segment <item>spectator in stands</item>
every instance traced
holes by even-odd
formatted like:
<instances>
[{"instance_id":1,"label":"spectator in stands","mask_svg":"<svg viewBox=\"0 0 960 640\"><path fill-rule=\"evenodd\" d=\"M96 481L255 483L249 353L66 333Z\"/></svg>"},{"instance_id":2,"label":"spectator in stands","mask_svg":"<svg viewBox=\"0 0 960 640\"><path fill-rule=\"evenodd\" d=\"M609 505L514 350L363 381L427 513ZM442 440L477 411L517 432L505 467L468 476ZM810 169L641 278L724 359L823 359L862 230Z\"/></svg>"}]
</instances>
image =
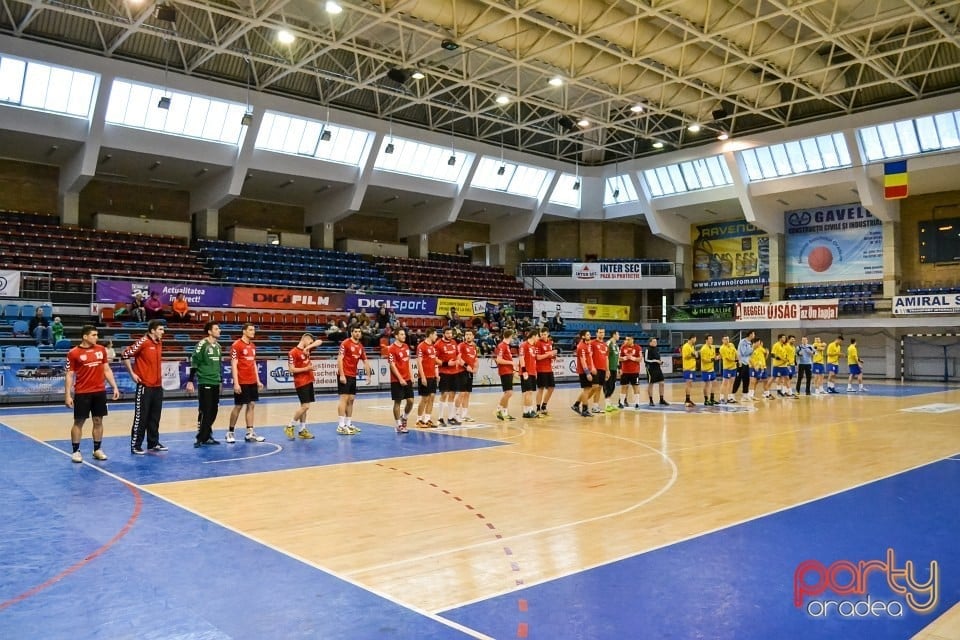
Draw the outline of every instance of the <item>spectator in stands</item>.
<instances>
[{"instance_id":1,"label":"spectator in stands","mask_svg":"<svg viewBox=\"0 0 960 640\"><path fill-rule=\"evenodd\" d=\"M564 321L559 310L558 310L553 318L552 317L550 328L553 332L563 331L564 327Z\"/></svg>"},{"instance_id":2,"label":"spectator in stands","mask_svg":"<svg viewBox=\"0 0 960 640\"><path fill-rule=\"evenodd\" d=\"M172 304L172 315L171 319L175 322L189 323L192 319L192 314L189 310L189 304L185 297L185 293L179 292Z\"/></svg>"},{"instance_id":3,"label":"spectator in stands","mask_svg":"<svg viewBox=\"0 0 960 640\"><path fill-rule=\"evenodd\" d=\"M396 330L399 326L398 322L398 318L394 309L391 306L389 309L389 325Z\"/></svg>"},{"instance_id":4,"label":"spectator in stands","mask_svg":"<svg viewBox=\"0 0 960 640\"><path fill-rule=\"evenodd\" d=\"M458 313L455 308L451 306L447 314L446 319L446 326L453 328L459 327L461 325L461 321Z\"/></svg>"},{"instance_id":5,"label":"spectator in stands","mask_svg":"<svg viewBox=\"0 0 960 640\"><path fill-rule=\"evenodd\" d=\"M113 343L112 338L106 342L105 348L107 356L107 361L111 362L115 361L117 356Z\"/></svg>"},{"instance_id":6,"label":"spectator in stands","mask_svg":"<svg viewBox=\"0 0 960 640\"><path fill-rule=\"evenodd\" d=\"M58 315L56 318L55 316L51 328L53 339L53 343L55 344L63 339L64 333L64 327L62 323L61 319Z\"/></svg>"},{"instance_id":7,"label":"spectator in stands","mask_svg":"<svg viewBox=\"0 0 960 640\"><path fill-rule=\"evenodd\" d=\"M155 291L151 291L150 296L144 303L144 307L146 311L146 315L147 319L162 319L163 315L163 304L159 297L159 293Z\"/></svg>"},{"instance_id":8,"label":"spectator in stands","mask_svg":"<svg viewBox=\"0 0 960 640\"><path fill-rule=\"evenodd\" d=\"M546 310L541 312L537 327L538 328L549 328L550 322L548 315Z\"/></svg>"},{"instance_id":9,"label":"spectator in stands","mask_svg":"<svg viewBox=\"0 0 960 640\"><path fill-rule=\"evenodd\" d=\"M129 308L129 312L135 322L146 322L146 309L142 293L138 292L133 295L134 296Z\"/></svg>"},{"instance_id":10,"label":"spectator in stands","mask_svg":"<svg viewBox=\"0 0 960 640\"><path fill-rule=\"evenodd\" d=\"M43 315L43 309L38 307L33 318L29 321L28 329L30 334L36 341L38 345L50 344L51 338L51 332L48 320Z\"/></svg>"},{"instance_id":11,"label":"spectator in stands","mask_svg":"<svg viewBox=\"0 0 960 640\"><path fill-rule=\"evenodd\" d=\"M382 333L385 328L390 325L390 312L385 303L381 302L379 306L375 321L378 329Z\"/></svg>"},{"instance_id":12,"label":"spectator in stands","mask_svg":"<svg viewBox=\"0 0 960 640\"><path fill-rule=\"evenodd\" d=\"M359 316L355 310L350 310L347 318L345 322L341 324L341 328L345 330L347 327L351 327L355 325L359 324Z\"/></svg>"}]
</instances>

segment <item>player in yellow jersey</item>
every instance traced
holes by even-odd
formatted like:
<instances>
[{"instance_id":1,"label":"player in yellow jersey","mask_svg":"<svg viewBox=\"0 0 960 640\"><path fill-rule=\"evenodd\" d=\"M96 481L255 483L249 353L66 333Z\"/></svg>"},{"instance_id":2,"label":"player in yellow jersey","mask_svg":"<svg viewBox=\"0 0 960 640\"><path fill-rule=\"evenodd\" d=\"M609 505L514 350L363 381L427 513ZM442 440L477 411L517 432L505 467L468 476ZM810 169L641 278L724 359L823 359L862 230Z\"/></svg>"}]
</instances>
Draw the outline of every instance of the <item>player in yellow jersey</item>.
<instances>
[{"instance_id":1,"label":"player in yellow jersey","mask_svg":"<svg viewBox=\"0 0 960 640\"><path fill-rule=\"evenodd\" d=\"M696 375L697 363L697 353L695 348L696 336L690 336L681 349L682 369L682 373L685 384L685 406L690 407L695 406L691 399L690 395L692 390L692 385Z\"/></svg>"},{"instance_id":2,"label":"player in yellow jersey","mask_svg":"<svg viewBox=\"0 0 960 640\"><path fill-rule=\"evenodd\" d=\"M790 334L784 347L784 353L787 365L787 383L784 392L785 396L796 400L798 397L794 392L794 388L793 381L796 376L797 363L796 352L796 337Z\"/></svg>"},{"instance_id":3,"label":"player in yellow jersey","mask_svg":"<svg viewBox=\"0 0 960 640\"><path fill-rule=\"evenodd\" d=\"M753 342L753 351L750 360L751 375L755 381L754 392L763 388L762 398L770 399L770 381L767 370L767 350L763 347L763 343L761 339L755 338Z\"/></svg>"},{"instance_id":4,"label":"player in yellow jersey","mask_svg":"<svg viewBox=\"0 0 960 640\"><path fill-rule=\"evenodd\" d=\"M721 359L721 374L722 378L720 388L720 403L736 403L735 397L731 390L738 373L738 353L737 348L733 345L728 336L723 336L719 352Z\"/></svg>"},{"instance_id":5,"label":"player in yellow jersey","mask_svg":"<svg viewBox=\"0 0 960 640\"><path fill-rule=\"evenodd\" d=\"M772 364L772 382L778 397L785 397L785 390L788 383L788 376L789 372L787 358L786 346L787 336L784 334L779 334L776 341L771 347L770 352Z\"/></svg>"},{"instance_id":6,"label":"player in yellow jersey","mask_svg":"<svg viewBox=\"0 0 960 640\"><path fill-rule=\"evenodd\" d=\"M821 341L819 336L815 336L813 340L812 370L814 386L814 395L820 395L825 393L823 386L825 367L825 354L826 344Z\"/></svg>"},{"instance_id":7,"label":"player in yellow jersey","mask_svg":"<svg viewBox=\"0 0 960 640\"><path fill-rule=\"evenodd\" d=\"M716 349L713 345L713 336L708 334L705 338L705 344L700 348L699 353L701 373L702 379L704 383L704 406L713 406L717 404L713 390L713 386L716 379L715 363L718 359Z\"/></svg>"},{"instance_id":8,"label":"player in yellow jersey","mask_svg":"<svg viewBox=\"0 0 960 640\"><path fill-rule=\"evenodd\" d=\"M862 370L863 362L859 357L855 338L851 338L850 343L847 349L847 361L849 372L848 383L846 391L849 393L855 392L852 385L855 378L858 383L858 389L855 391L863 392L867 391L863 384L863 374Z\"/></svg>"},{"instance_id":9,"label":"player in yellow jersey","mask_svg":"<svg viewBox=\"0 0 960 640\"><path fill-rule=\"evenodd\" d=\"M843 335L835 337L837 338L826 347L827 393L837 393L835 386L836 377L839 371L839 365L843 340Z\"/></svg>"}]
</instances>

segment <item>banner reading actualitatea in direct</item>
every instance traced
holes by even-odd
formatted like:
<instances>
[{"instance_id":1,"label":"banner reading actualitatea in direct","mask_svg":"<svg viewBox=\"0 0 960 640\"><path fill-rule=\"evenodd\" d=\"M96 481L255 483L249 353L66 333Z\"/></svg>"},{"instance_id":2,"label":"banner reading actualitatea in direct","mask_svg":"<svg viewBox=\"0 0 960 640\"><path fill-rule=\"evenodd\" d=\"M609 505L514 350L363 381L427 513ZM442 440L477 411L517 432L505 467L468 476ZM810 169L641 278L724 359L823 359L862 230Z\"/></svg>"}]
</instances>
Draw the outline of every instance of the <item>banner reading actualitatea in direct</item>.
<instances>
[{"instance_id":1,"label":"banner reading actualitatea in direct","mask_svg":"<svg viewBox=\"0 0 960 640\"><path fill-rule=\"evenodd\" d=\"M769 283L769 237L759 228L745 221L731 221L690 226L693 249L693 270L692 287L696 289L739 286L762 286Z\"/></svg>"}]
</instances>

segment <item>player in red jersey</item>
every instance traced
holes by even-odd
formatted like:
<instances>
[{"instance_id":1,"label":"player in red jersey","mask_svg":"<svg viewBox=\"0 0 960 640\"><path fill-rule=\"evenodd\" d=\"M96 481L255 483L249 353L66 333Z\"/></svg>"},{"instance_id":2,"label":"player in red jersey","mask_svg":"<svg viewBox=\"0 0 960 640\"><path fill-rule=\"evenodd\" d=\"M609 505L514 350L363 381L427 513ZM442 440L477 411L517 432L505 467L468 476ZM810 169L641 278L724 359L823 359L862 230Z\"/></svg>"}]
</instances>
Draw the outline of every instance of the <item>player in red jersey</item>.
<instances>
[{"instance_id":1,"label":"player in red jersey","mask_svg":"<svg viewBox=\"0 0 960 640\"><path fill-rule=\"evenodd\" d=\"M589 343L590 344L593 367L597 372L593 375L591 397L591 413L601 413L600 404L600 400L602 396L602 391L607 377L608 357L608 346L605 340L605 328L598 328L596 331L596 338Z\"/></svg>"},{"instance_id":2,"label":"player in red jersey","mask_svg":"<svg viewBox=\"0 0 960 640\"><path fill-rule=\"evenodd\" d=\"M509 401L512 396L512 391L516 367L510 347L514 332L508 328L502 331L502 341L497 345L494 356L497 365L503 392L498 405L497 418L501 420L515 420L515 418L509 415L508 408Z\"/></svg>"},{"instance_id":3,"label":"player in red jersey","mask_svg":"<svg viewBox=\"0 0 960 640\"><path fill-rule=\"evenodd\" d=\"M231 412L229 423L229 429L224 440L228 443L235 443L235 429L242 407L246 406L245 415L246 434L244 438L245 442L262 442L266 439L254 432L255 403L259 400L259 392L263 387L257 371L256 356L256 349L253 342L256 332L255 326L249 322L243 324L241 337L232 344L231 351L231 371L233 379L234 401L235 405Z\"/></svg>"},{"instance_id":4,"label":"player in red jersey","mask_svg":"<svg viewBox=\"0 0 960 640\"><path fill-rule=\"evenodd\" d=\"M537 350L536 345L539 340L539 334L537 330L531 330L526 333L525 339L520 345L519 351L520 361L521 387L523 402L523 409L522 418L534 418L538 416L534 403L534 395L537 388L537 363L536 356Z\"/></svg>"},{"instance_id":5,"label":"player in red jersey","mask_svg":"<svg viewBox=\"0 0 960 640\"><path fill-rule=\"evenodd\" d=\"M361 430L352 424L352 416L354 403L357 390L357 377L359 361L363 361L366 374L369 379L373 372L372 368L367 360L365 350L361 341L362 331L358 324L351 327L351 335L340 344L339 353L337 363L339 380L338 389L339 398L338 407L338 422L337 433L341 435L354 435Z\"/></svg>"},{"instance_id":6,"label":"player in red jersey","mask_svg":"<svg viewBox=\"0 0 960 640\"><path fill-rule=\"evenodd\" d=\"M557 354L550 336L548 327L541 327L540 332L540 338L536 348L537 370L537 390L536 409L540 416L548 416L547 405L552 396L556 385L553 370L553 364Z\"/></svg>"},{"instance_id":7,"label":"player in red jersey","mask_svg":"<svg viewBox=\"0 0 960 640\"><path fill-rule=\"evenodd\" d=\"M159 425L161 417L163 397L162 374L162 339L165 329L163 321L156 319L149 321L146 334L124 350L121 355L122 360L136 386L136 390L130 446L132 455L144 455L143 442L146 434L148 450L155 452L167 451L167 447L159 442Z\"/></svg>"},{"instance_id":8,"label":"player in red jersey","mask_svg":"<svg viewBox=\"0 0 960 640\"><path fill-rule=\"evenodd\" d=\"M294 440L296 436L302 439L313 439L314 437L307 427L306 418L310 406L315 400L315 366L311 360L311 350L322 345L323 341L314 337L311 333L304 333L299 340L298 345L288 352L288 372L293 375L293 381L300 405L292 417L291 421L285 428L285 434L288 440Z\"/></svg>"},{"instance_id":9,"label":"player in red jersey","mask_svg":"<svg viewBox=\"0 0 960 640\"><path fill-rule=\"evenodd\" d=\"M408 433L407 419L413 408L413 384L410 365L410 348L406 341L406 330L400 326L394 333L394 342L387 348L387 356L390 369L391 389L391 398L393 402L393 411L394 417L397 422L396 431L400 433ZM401 410L401 402L405 402L405 407Z\"/></svg>"},{"instance_id":10,"label":"player in red jersey","mask_svg":"<svg viewBox=\"0 0 960 640\"><path fill-rule=\"evenodd\" d=\"M81 344L68 351L65 378L65 405L74 410L74 419L71 429L72 461L80 464L83 460L79 448L82 435L82 428L87 418L92 415L93 457L98 460L106 460L107 456L101 449L103 433L103 417L108 414L105 381L109 382L113 390L112 399L117 401L120 396L118 387L108 361L106 349L98 344L98 329L91 325L85 325L82 329Z\"/></svg>"},{"instance_id":11,"label":"player in red jersey","mask_svg":"<svg viewBox=\"0 0 960 640\"><path fill-rule=\"evenodd\" d=\"M448 408L450 413L450 424L455 426L460 424L455 415L455 400L460 379L460 374L463 370L462 361L460 360L458 344L453 336L453 327L445 327L443 331L443 336L435 345L440 364L439 371L440 375L438 388L440 395L438 418L438 423L441 427L446 426L446 418Z\"/></svg>"},{"instance_id":12,"label":"player in red jersey","mask_svg":"<svg viewBox=\"0 0 960 640\"><path fill-rule=\"evenodd\" d=\"M581 392L572 408L577 413L584 417L591 417L588 405L589 398L592 393L592 388L597 372L593 363L590 332L582 329L578 334L578 342L576 348L576 371L579 377Z\"/></svg>"},{"instance_id":13,"label":"player in red jersey","mask_svg":"<svg viewBox=\"0 0 960 640\"><path fill-rule=\"evenodd\" d=\"M459 392L455 402L457 411L455 418L461 423L475 421L468 414L469 401L473 386L474 375L477 369L478 350L475 341L474 331L468 328L464 332L464 341L458 345L460 359L463 364L463 370L460 374L458 386Z\"/></svg>"},{"instance_id":14,"label":"player in red jersey","mask_svg":"<svg viewBox=\"0 0 960 640\"><path fill-rule=\"evenodd\" d=\"M629 396L628 391L633 393L635 409L639 409L639 385L640 363L642 355L640 346L635 343L632 336L627 336L623 344L620 348L620 368L621 372L620 389L620 399L619 404L625 408L629 407Z\"/></svg>"},{"instance_id":15,"label":"player in red jersey","mask_svg":"<svg viewBox=\"0 0 960 640\"><path fill-rule=\"evenodd\" d=\"M417 346L417 359L420 382L418 390L419 396L417 427L428 428L436 427L431 418L434 398L437 389L438 377L438 359L436 353L435 343L437 339L437 330L432 328L427 330L425 337Z\"/></svg>"}]
</instances>

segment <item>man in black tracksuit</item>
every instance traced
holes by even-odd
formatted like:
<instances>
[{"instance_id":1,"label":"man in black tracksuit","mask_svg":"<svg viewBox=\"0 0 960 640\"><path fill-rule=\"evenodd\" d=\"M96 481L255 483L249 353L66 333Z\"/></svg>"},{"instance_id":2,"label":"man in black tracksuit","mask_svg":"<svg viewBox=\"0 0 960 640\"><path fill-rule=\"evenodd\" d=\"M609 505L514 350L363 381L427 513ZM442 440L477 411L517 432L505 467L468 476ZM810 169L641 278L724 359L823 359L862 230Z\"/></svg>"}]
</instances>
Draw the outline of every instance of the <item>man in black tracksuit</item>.
<instances>
[{"instance_id":1,"label":"man in black tracksuit","mask_svg":"<svg viewBox=\"0 0 960 640\"><path fill-rule=\"evenodd\" d=\"M144 455L143 442L146 435L148 449L155 452L167 451L166 447L159 442L159 424L161 415L163 398L162 375L162 339L165 328L162 321L155 319L148 322L147 333L130 346L122 351L121 358L131 377L136 384L135 409L133 424L131 430L131 454Z\"/></svg>"}]
</instances>

